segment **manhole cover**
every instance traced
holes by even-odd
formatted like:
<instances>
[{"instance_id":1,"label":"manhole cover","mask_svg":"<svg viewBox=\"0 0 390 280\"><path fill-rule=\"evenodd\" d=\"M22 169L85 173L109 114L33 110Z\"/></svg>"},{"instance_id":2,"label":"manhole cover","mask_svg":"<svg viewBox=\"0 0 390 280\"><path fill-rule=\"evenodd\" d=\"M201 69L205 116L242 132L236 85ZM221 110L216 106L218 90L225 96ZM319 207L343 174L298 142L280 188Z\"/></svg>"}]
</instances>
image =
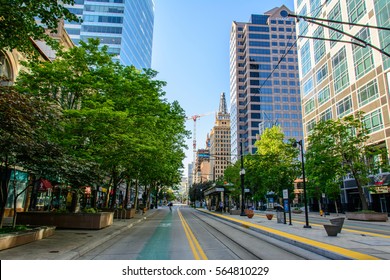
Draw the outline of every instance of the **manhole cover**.
<instances>
[{"instance_id":1,"label":"manhole cover","mask_svg":"<svg viewBox=\"0 0 390 280\"><path fill-rule=\"evenodd\" d=\"M59 253L59 251L55 250L51 251L48 252L50 253Z\"/></svg>"}]
</instances>

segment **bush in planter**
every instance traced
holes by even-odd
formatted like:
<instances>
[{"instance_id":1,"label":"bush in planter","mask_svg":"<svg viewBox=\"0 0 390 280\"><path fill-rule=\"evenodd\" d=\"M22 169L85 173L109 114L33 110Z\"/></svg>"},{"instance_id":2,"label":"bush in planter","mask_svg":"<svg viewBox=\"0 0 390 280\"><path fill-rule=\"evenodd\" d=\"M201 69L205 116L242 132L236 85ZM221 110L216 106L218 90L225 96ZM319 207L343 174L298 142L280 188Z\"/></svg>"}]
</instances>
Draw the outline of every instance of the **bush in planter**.
<instances>
[{"instance_id":1,"label":"bush in planter","mask_svg":"<svg viewBox=\"0 0 390 280\"><path fill-rule=\"evenodd\" d=\"M294 207L296 208L293 208L292 212L295 213L302 213L303 211L298 207Z\"/></svg>"},{"instance_id":2,"label":"bush in planter","mask_svg":"<svg viewBox=\"0 0 390 280\"><path fill-rule=\"evenodd\" d=\"M98 212L97 209L93 208L85 208L81 211L84 213L97 213Z\"/></svg>"}]
</instances>

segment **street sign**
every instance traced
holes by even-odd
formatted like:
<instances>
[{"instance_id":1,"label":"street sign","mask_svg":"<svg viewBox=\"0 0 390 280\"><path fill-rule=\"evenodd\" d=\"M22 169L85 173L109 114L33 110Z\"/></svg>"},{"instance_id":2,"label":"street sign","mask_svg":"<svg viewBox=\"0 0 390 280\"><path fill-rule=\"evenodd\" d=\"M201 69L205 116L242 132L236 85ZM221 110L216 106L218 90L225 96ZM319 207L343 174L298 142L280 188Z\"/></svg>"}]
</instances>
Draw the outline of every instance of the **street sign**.
<instances>
[{"instance_id":1,"label":"street sign","mask_svg":"<svg viewBox=\"0 0 390 280\"><path fill-rule=\"evenodd\" d=\"M289 212L289 203L288 199L284 199L283 201L284 205L284 210L285 212Z\"/></svg>"},{"instance_id":2,"label":"street sign","mask_svg":"<svg viewBox=\"0 0 390 280\"><path fill-rule=\"evenodd\" d=\"M245 194L246 193L249 193L250 191L250 189L244 189Z\"/></svg>"},{"instance_id":3,"label":"street sign","mask_svg":"<svg viewBox=\"0 0 390 280\"><path fill-rule=\"evenodd\" d=\"M288 191L289 190L285 189L283 191L283 199L288 199Z\"/></svg>"}]
</instances>

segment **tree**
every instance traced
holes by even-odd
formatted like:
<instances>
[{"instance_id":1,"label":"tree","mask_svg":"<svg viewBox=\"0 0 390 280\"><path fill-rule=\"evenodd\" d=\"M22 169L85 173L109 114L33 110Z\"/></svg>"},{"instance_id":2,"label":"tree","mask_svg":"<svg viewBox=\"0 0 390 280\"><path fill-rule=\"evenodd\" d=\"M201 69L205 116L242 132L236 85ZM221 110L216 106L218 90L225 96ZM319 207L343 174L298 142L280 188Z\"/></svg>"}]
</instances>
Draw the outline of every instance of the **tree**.
<instances>
[{"instance_id":1,"label":"tree","mask_svg":"<svg viewBox=\"0 0 390 280\"><path fill-rule=\"evenodd\" d=\"M228 183L233 185L229 187L231 190L231 194L235 201L239 201L239 198L241 194L240 172L241 168L240 165L240 161L236 161L233 165L230 165L225 169L223 177L224 182Z\"/></svg>"},{"instance_id":2,"label":"tree","mask_svg":"<svg viewBox=\"0 0 390 280\"><path fill-rule=\"evenodd\" d=\"M48 33L57 33L57 29L61 20L80 22L78 17L70 12L68 9L63 6L65 4L74 5L74 0L64 0L60 1L44 0L1 0L0 11L0 51L8 51L17 50L31 57L37 55L37 51L34 47L33 40L43 40L49 45L54 48L58 48L58 44L55 39L49 37Z\"/></svg>"},{"instance_id":3,"label":"tree","mask_svg":"<svg viewBox=\"0 0 390 280\"><path fill-rule=\"evenodd\" d=\"M48 131L55 126L57 113L55 109L46 102L33 96L18 93L13 87L0 87L0 174L1 178L0 207L0 228L2 225L2 220L8 196L8 187L11 171L11 166L23 167L28 172L32 166L38 165L48 173L50 169L46 156L50 154L52 162L57 159L60 155L56 146L48 138Z\"/></svg>"},{"instance_id":4,"label":"tree","mask_svg":"<svg viewBox=\"0 0 390 280\"><path fill-rule=\"evenodd\" d=\"M293 183L299 173L299 161L297 160L298 152L292 145L293 141L291 140L285 142L282 130L279 126L274 126L265 130L260 139L254 144L257 148L256 159L251 159L254 161L254 165L257 170L256 175L257 177L253 181L260 187L257 191L261 193L268 191L272 191L280 195L283 189L289 189L289 193L292 193L293 187Z\"/></svg>"},{"instance_id":5,"label":"tree","mask_svg":"<svg viewBox=\"0 0 390 280\"><path fill-rule=\"evenodd\" d=\"M172 185L179 182L181 163L184 156L185 138L190 134L185 129L185 113L177 102L169 103L164 99L163 87L166 83L155 79L157 72L150 69L141 71L131 66L127 67L113 62L105 47L99 48L99 40L89 40L88 44L81 42L80 47L58 52L58 59L53 62L33 62L28 64L30 71L22 72L17 81L18 90L55 103L61 111L61 126L53 135L69 159L76 159L71 162L82 162L85 167L94 167L95 172L91 172L91 168L77 168L73 171L60 168L61 177L67 183L76 187L94 182L92 176L112 189L112 198L110 206L114 208L117 189L122 182L129 182L133 179L145 186L147 193L163 185Z\"/></svg>"},{"instance_id":6,"label":"tree","mask_svg":"<svg viewBox=\"0 0 390 280\"><path fill-rule=\"evenodd\" d=\"M376 156L383 153L379 146L368 145L369 133L366 127L363 112L358 112L355 116L351 115L342 119L334 120L330 120L318 123L309 137L309 143L306 155L306 163L309 183L311 187L316 186L321 191L333 197L337 195L339 191L339 184L344 176L351 174L355 180L363 210L368 210L368 203L363 188L368 182L368 175L377 171L379 162L375 160Z\"/></svg>"}]
</instances>

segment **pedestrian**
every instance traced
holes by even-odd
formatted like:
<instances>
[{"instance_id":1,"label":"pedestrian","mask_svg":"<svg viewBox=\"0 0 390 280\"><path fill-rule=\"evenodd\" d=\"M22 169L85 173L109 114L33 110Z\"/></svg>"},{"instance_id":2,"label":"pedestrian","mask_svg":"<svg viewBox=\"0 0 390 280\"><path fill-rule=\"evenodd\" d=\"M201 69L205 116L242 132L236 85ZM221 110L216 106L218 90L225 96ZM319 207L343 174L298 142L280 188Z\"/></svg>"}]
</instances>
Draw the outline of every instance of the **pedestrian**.
<instances>
[{"instance_id":1,"label":"pedestrian","mask_svg":"<svg viewBox=\"0 0 390 280\"><path fill-rule=\"evenodd\" d=\"M173 204L174 203L170 202L168 204L170 211L172 211L172 208Z\"/></svg>"},{"instance_id":2,"label":"pedestrian","mask_svg":"<svg viewBox=\"0 0 390 280\"><path fill-rule=\"evenodd\" d=\"M222 201L220 201L219 206L221 212L223 212L223 209L224 205Z\"/></svg>"}]
</instances>

